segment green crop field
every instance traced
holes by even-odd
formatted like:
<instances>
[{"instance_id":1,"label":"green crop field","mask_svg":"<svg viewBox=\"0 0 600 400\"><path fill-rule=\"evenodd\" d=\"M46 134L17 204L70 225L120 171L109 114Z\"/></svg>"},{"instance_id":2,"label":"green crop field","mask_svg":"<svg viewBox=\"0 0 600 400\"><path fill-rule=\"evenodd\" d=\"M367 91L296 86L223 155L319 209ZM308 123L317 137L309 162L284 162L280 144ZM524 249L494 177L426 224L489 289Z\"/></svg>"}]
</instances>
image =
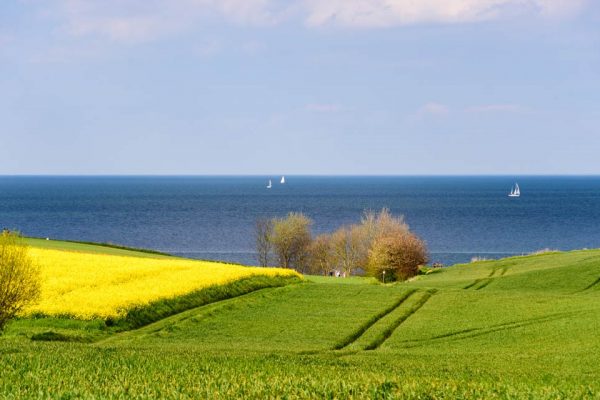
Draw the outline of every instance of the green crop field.
<instances>
[{"instance_id":1,"label":"green crop field","mask_svg":"<svg viewBox=\"0 0 600 400\"><path fill-rule=\"evenodd\" d=\"M105 326L103 321L81 321L62 319L23 319L12 322L0 340L0 396L6 398L251 398L407 398L564 399L600 398L600 249L525 256L453 266L403 283L383 285L366 278L307 277L304 283L257 290L237 297L190 309L134 330L118 331ZM67 242L42 241L44 246L76 246ZM95 247L93 251L125 251L135 256L135 251Z\"/></svg>"},{"instance_id":2,"label":"green crop field","mask_svg":"<svg viewBox=\"0 0 600 400\"><path fill-rule=\"evenodd\" d=\"M54 240L50 240L42 238L24 238L27 244L34 247L61 250L75 251L89 253L97 253L113 255L141 257L162 258L167 258L172 256L162 253L150 250L142 249L136 249L112 244L108 243L100 244L84 242L68 241Z\"/></svg>"}]
</instances>

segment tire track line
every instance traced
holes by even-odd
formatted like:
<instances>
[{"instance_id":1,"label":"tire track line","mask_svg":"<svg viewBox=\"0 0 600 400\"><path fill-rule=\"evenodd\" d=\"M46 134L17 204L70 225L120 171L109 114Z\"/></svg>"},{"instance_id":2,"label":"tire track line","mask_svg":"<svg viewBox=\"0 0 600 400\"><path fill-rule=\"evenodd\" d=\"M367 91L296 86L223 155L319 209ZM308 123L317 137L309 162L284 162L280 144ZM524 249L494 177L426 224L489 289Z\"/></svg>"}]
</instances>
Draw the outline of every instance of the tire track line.
<instances>
[{"instance_id":1,"label":"tire track line","mask_svg":"<svg viewBox=\"0 0 600 400\"><path fill-rule=\"evenodd\" d=\"M359 338L370 328L380 320L393 311L399 307L410 297L417 292L417 289L411 289L403 294L400 298L389 307L374 316L361 326L354 332L345 338L340 342L333 347L333 350L340 350L346 347L354 342Z\"/></svg>"},{"instance_id":2,"label":"tire track line","mask_svg":"<svg viewBox=\"0 0 600 400\"><path fill-rule=\"evenodd\" d=\"M559 313L547 316L521 321L516 321L494 325L488 327L472 328L448 333L425 339L413 340L403 342L407 345L401 346L404 349L419 347L425 346L435 341L445 340L452 341L462 340L482 336L497 332L532 326L538 324L555 321L567 318L582 313L580 312L572 312L570 313Z\"/></svg>"},{"instance_id":3,"label":"tire track line","mask_svg":"<svg viewBox=\"0 0 600 400\"><path fill-rule=\"evenodd\" d=\"M590 289L591 289L599 284L600 284L600 277L599 277L592 283L583 289L582 291L586 291Z\"/></svg>"},{"instance_id":4,"label":"tire track line","mask_svg":"<svg viewBox=\"0 0 600 400\"><path fill-rule=\"evenodd\" d=\"M477 279L468 285L462 288L465 289L469 289L473 288L475 290L480 290L484 288L494 281L495 279L503 276L507 272L508 266L502 266L504 267L499 267L492 270L486 278Z\"/></svg>"},{"instance_id":5,"label":"tire track line","mask_svg":"<svg viewBox=\"0 0 600 400\"><path fill-rule=\"evenodd\" d=\"M378 348L393 334L395 330L411 316L415 314L418 310L424 306L431 297L435 294L437 290L431 289L423 294L423 296L418 300L416 304L403 315L391 324L387 329L383 331L381 335L368 345L365 348L365 350L374 350Z\"/></svg>"}]
</instances>

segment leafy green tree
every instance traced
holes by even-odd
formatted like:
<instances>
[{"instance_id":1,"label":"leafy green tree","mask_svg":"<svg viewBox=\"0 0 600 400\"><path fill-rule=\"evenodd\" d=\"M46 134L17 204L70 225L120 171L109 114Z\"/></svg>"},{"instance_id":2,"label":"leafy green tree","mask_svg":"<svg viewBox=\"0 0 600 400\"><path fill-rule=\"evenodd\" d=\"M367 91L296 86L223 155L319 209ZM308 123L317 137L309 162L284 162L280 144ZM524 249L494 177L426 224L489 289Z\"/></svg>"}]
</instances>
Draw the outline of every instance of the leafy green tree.
<instances>
[{"instance_id":1,"label":"leafy green tree","mask_svg":"<svg viewBox=\"0 0 600 400\"><path fill-rule=\"evenodd\" d=\"M38 299L40 294L41 281L40 270L35 265L28 252L28 247L19 235L4 230L0 235L0 332L4 329L6 323L16 316L25 307Z\"/></svg>"},{"instance_id":2,"label":"leafy green tree","mask_svg":"<svg viewBox=\"0 0 600 400\"><path fill-rule=\"evenodd\" d=\"M303 214L299 213L291 212L284 218L275 218L272 222L272 232L270 236L270 242L277 257L279 265L284 268L294 268L300 271L304 271L307 266L309 249L312 239L311 228L312 220Z\"/></svg>"}]
</instances>

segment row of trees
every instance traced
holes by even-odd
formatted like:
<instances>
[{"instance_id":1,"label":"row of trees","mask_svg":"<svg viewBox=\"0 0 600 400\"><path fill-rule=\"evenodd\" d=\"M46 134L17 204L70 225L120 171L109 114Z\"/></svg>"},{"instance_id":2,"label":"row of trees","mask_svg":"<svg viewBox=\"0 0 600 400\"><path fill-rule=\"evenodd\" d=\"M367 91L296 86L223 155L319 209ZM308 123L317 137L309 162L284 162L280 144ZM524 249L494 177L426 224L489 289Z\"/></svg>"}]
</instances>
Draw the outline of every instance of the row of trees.
<instances>
[{"instance_id":1,"label":"row of trees","mask_svg":"<svg viewBox=\"0 0 600 400\"><path fill-rule=\"evenodd\" d=\"M348 276L361 269L366 273L379 279L396 280L404 280L417 274L419 266L427 263L427 250L424 242L411 232L402 217L394 217L386 208L377 213L368 211L363 214L360 223L344 226L332 233L321 234L313 238L311 231L312 220L301 213L291 213L283 218L261 219L256 222L256 242L259 265L266 266L274 264L284 268L293 268L304 273L328 275L335 271L339 271Z\"/></svg>"}]
</instances>

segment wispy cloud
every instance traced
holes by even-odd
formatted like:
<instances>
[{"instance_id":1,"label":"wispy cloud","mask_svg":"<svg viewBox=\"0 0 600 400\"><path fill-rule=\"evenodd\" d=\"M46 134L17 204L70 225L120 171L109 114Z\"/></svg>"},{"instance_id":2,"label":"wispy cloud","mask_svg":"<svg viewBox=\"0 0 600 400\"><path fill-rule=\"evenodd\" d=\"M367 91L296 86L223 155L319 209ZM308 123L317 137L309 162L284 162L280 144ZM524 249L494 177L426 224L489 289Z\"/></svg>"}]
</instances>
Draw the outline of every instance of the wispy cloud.
<instances>
[{"instance_id":1,"label":"wispy cloud","mask_svg":"<svg viewBox=\"0 0 600 400\"><path fill-rule=\"evenodd\" d=\"M580 11L588 0L410 0L306 0L309 15L307 21L309 26L333 25L347 27L354 27L371 28L424 23L455 23L484 21L514 16L537 16L557 18L568 16Z\"/></svg>"},{"instance_id":2,"label":"wispy cloud","mask_svg":"<svg viewBox=\"0 0 600 400\"><path fill-rule=\"evenodd\" d=\"M477 105L468 107L464 110L469 113L522 113L528 111L523 107L516 104L487 104L485 105Z\"/></svg>"},{"instance_id":3,"label":"wispy cloud","mask_svg":"<svg viewBox=\"0 0 600 400\"><path fill-rule=\"evenodd\" d=\"M421 107L418 111L417 115L421 117L430 116L435 116L439 117L449 115L450 111L448 106L444 104L433 102L429 102Z\"/></svg>"},{"instance_id":4,"label":"wispy cloud","mask_svg":"<svg viewBox=\"0 0 600 400\"><path fill-rule=\"evenodd\" d=\"M316 103L306 104L306 109L310 111L316 112L329 113L338 112L342 110L342 106L338 104Z\"/></svg>"},{"instance_id":5,"label":"wispy cloud","mask_svg":"<svg viewBox=\"0 0 600 400\"><path fill-rule=\"evenodd\" d=\"M149 41L168 35L184 31L198 26L203 18L214 17L221 18L230 23L244 25L268 25L277 23L285 14L285 9L270 0L171 0L167 2L156 0L62 0L54 3L52 14L63 20L65 30L75 36L97 35L117 42L134 43Z\"/></svg>"},{"instance_id":6,"label":"wispy cloud","mask_svg":"<svg viewBox=\"0 0 600 400\"><path fill-rule=\"evenodd\" d=\"M62 21L63 30L74 36L96 36L122 43L140 43L197 28L202 25L205 18L217 18L232 24L268 26L295 19L304 21L308 27L331 25L353 28L373 28L422 23L455 23L483 21L515 16L565 17L579 12L589 0L325 0L303 0L287 1L265 0L132 0L42 0L38 3L45 14L54 16Z\"/></svg>"}]
</instances>

